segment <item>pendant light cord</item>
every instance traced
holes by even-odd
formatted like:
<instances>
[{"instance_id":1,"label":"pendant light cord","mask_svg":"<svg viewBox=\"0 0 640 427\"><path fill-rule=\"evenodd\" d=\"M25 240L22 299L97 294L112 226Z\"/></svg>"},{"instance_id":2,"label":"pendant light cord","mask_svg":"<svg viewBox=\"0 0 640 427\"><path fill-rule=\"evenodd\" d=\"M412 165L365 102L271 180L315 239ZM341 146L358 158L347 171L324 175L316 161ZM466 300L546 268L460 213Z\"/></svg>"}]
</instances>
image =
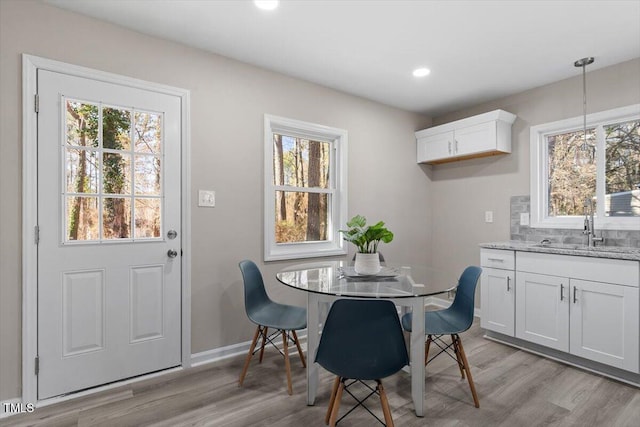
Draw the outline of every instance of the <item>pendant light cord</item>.
<instances>
[{"instance_id":1,"label":"pendant light cord","mask_svg":"<svg viewBox=\"0 0 640 427\"><path fill-rule=\"evenodd\" d=\"M581 59L574 62L574 67L582 67L583 77L583 145L582 150L586 151L588 149L587 140L587 104L586 81L586 66L594 62L594 57L586 57Z\"/></svg>"}]
</instances>

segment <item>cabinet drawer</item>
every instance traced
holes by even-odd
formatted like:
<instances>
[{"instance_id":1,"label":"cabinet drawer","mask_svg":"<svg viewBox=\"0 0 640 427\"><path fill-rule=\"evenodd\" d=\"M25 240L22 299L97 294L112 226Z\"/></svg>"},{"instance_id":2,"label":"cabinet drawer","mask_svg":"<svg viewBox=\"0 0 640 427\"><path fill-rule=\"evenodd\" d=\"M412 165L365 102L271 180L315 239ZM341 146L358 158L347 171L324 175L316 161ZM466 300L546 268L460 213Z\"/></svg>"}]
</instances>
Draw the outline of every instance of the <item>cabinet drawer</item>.
<instances>
[{"instance_id":1,"label":"cabinet drawer","mask_svg":"<svg viewBox=\"0 0 640 427\"><path fill-rule=\"evenodd\" d=\"M519 252L517 271L521 271L593 281L636 287L640 287L640 264L636 261L601 258L522 252Z\"/></svg>"},{"instance_id":2,"label":"cabinet drawer","mask_svg":"<svg viewBox=\"0 0 640 427\"><path fill-rule=\"evenodd\" d=\"M510 250L490 249L481 249L481 267L487 267L501 269L513 270L515 267L515 252Z\"/></svg>"}]
</instances>

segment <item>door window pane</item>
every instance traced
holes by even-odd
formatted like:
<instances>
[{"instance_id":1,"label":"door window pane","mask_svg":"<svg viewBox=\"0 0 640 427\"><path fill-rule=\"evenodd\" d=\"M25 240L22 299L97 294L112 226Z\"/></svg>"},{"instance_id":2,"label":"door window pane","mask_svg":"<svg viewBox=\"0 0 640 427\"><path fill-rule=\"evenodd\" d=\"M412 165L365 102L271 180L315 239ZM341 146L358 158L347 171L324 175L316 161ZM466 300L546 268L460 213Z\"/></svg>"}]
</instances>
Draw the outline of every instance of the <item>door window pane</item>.
<instances>
[{"instance_id":1,"label":"door window pane","mask_svg":"<svg viewBox=\"0 0 640 427\"><path fill-rule=\"evenodd\" d=\"M582 215L584 211L584 204L586 199L594 199L596 192L596 135L594 129L587 129L587 138L585 143L582 131L570 132L547 136L548 154L548 216Z\"/></svg>"},{"instance_id":2,"label":"door window pane","mask_svg":"<svg viewBox=\"0 0 640 427\"><path fill-rule=\"evenodd\" d=\"M161 177L160 158L155 156L141 155L135 155L135 193L139 195L160 195L160 179Z\"/></svg>"},{"instance_id":3,"label":"door window pane","mask_svg":"<svg viewBox=\"0 0 640 427\"><path fill-rule=\"evenodd\" d=\"M98 159L97 152L93 150L66 148L66 182L65 186L68 193L98 193Z\"/></svg>"},{"instance_id":4,"label":"door window pane","mask_svg":"<svg viewBox=\"0 0 640 427\"><path fill-rule=\"evenodd\" d=\"M67 100L65 103L66 106L65 115L66 144L69 145L83 147L98 147L98 134L99 112L99 106L75 100Z\"/></svg>"},{"instance_id":5,"label":"door window pane","mask_svg":"<svg viewBox=\"0 0 640 427\"><path fill-rule=\"evenodd\" d=\"M621 216L636 217L640 216L640 119L621 123L605 126L605 216Z\"/></svg>"},{"instance_id":6,"label":"door window pane","mask_svg":"<svg viewBox=\"0 0 640 427\"><path fill-rule=\"evenodd\" d=\"M157 198L137 198L135 201L135 238L149 238L160 237L160 225L161 199Z\"/></svg>"},{"instance_id":7,"label":"door window pane","mask_svg":"<svg viewBox=\"0 0 640 427\"><path fill-rule=\"evenodd\" d=\"M117 198L105 197L103 200L103 239L128 239L131 235L131 202L129 198Z\"/></svg>"},{"instance_id":8,"label":"door window pane","mask_svg":"<svg viewBox=\"0 0 640 427\"><path fill-rule=\"evenodd\" d=\"M103 107L103 124L102 128L103 148L118 150L130 150L131 144L130 134L131 124L130 111L125 109L121 109L113 107Z\"/></svg>"},{"instance_id":9,"label":"door window pane","mask_svg":"<svg viewBox=\"0 0 640 427\"><path fill-rule=\"evenodd\" d=\"M66 209L66 236L68 241L75 241L94 240L99 239L98 197L88 197L78 196L76 197L67 197L65 201Z\"/></svg>"},{"instance_id":10,"label":"door window pane","mask_svg":"<svg viewBox=\"0 0 640 427\"><path fill-rule=\"evenodd\" d=\"M131 194L131 173L130 158L132 156L118 153L111 153L105 152L103 155L103 192L107 194Z\"/></svg>"},{"instance_id":11,"label":"door window pane","mask_svg":"<svg viewBox=\"0 0 640 427\"><path fill-rule=\"evenodd\" d=\"M134 139L134 151L142 153L158 153L161 151L162 131L162 117L160 114L141 112L135 112L134 116L135 120Z\"/></svg>"},{"instance_id":12,"label":"door window pane","mask_svg":"<svg viewBox=\"0 0 640 427\"><path fill-rule=\"evenodd\" d=\"M317 193L276 191L276 243L308 242L313 241L327 241L328 194L324 193Z\"/></svg>"}]
</instances>

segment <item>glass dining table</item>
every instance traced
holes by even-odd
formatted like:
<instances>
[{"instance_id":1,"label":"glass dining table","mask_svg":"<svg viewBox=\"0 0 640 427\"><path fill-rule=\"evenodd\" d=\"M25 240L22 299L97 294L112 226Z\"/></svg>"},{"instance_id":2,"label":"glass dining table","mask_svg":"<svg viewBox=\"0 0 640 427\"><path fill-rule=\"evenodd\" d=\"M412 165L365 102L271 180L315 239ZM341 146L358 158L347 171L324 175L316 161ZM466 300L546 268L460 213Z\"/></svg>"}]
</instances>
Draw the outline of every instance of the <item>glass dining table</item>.
<instances>
[{"instance_id":1,"label":"glass dining table","mask_svg":"<svg viewBox=\"0 0 640 427\"><path fill-rule=\"evenodd\" d=\"M292 288L307 292L307 405L314 405L317 391L319 374L319 365L314 362L320 337L321 326L326 318L330 304L337 299L344 298L366 299L371 298L392 300L404 313L410 310L414 313L412 317L412 331L410 335L410 354L411 393L416 415L420 417L424 416L425 352L424 317L426 297L446 293L456 288L458 279L456 275L425 266L386 264L377 275L362 276L356 273L351 263L344 261L325 261L297 264L284 268L276 274L278 281Z\"/></svg>"}]
</instances>

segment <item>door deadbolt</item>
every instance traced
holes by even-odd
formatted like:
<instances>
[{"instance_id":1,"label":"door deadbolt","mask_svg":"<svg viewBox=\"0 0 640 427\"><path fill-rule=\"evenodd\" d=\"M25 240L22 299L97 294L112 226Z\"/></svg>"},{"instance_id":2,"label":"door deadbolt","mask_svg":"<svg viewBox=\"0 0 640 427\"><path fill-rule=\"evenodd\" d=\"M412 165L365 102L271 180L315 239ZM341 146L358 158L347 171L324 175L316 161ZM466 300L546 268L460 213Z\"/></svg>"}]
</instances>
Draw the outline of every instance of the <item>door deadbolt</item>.
<instances>
[{"instance_id":1,"label":"door deadbolt","mask_svg":"<svg viewBox=\"0 0 640 427\"><path fill-rule=\"evenodd\" d=\"M177 231L173 230L169 230L167 233L167 235L168 239L172 240L176 238L177 236Z\"/></svg>"}]
</instances>

